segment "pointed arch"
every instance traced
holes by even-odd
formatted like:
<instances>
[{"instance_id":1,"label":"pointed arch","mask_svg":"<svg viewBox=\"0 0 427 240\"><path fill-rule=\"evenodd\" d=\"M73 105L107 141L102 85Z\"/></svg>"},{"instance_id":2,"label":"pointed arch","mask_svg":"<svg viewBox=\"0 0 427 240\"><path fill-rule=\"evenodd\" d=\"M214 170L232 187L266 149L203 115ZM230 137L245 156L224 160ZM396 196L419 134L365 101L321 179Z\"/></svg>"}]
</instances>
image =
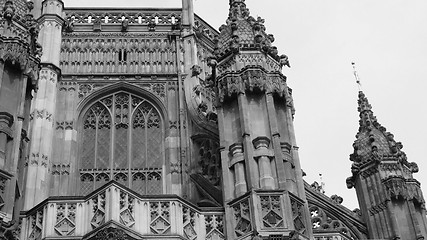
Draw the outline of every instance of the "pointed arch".
<instances>
[{"instance_id":1,"label":"pointed arch","mask_svg":"<svg viewBox=\"0 0 427 240\"><path fill-rule=\"evenodd\" d=\"M164 143L166 133L165 108L163 104L155 95L140 87L126 83L119 83L110 85L91 94L78 105L78 161L77 171L80 179L79 190L82 195L94 190L110 180L115 180L141 194L161 194L164 178L162 169L165 164Z\"/></svg>"}]
</instances>

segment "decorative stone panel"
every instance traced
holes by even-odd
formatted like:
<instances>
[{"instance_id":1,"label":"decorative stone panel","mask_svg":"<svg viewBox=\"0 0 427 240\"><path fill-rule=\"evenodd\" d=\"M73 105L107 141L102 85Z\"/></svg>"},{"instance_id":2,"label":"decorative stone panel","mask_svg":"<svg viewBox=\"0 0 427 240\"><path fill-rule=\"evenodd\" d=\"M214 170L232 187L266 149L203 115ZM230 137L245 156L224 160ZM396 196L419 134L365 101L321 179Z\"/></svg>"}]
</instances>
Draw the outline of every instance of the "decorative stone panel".
<instances>
[{"instance_id":1,"label":"decorative stone panel","mask_svg":"<svg viewBox=\"0 0 427 240\"><path fill-rule=\"evenodd\" d=\"M30 228L28 238L30 240L40 240L42 239L43 221L43 210L38 210L29 218L30 224Z\"/></svg>"},{"instance_id":2,"label":"decorative stone panel","mask_svg":"<svg viewBox=\"0 0 427 240\"><path fill-rule=\"evenodd\" d=\"M196 212L192 209L188 207L184 206L182 207L183 215L183 228L184 234L189 240L193 240L197 238L196 225Z\"/></svg>"},{"instance_id":3,"label":"decorative stone panel","mask_svg":"<svg viewBox=\"0 0 427 240\"><path fill-rule=\"evenodd\" d=\"M93 229L94 229L100 226L105 223L106 213L106 192L104 191L95 196L91 199L92 203L92 208L93 216L90 222Z\"/></svg>"},{"instance_id":4,"label":"decorative stone panel","mask_svg":"<svg viewBox=\"0 0 427 240\"><path fill-rule=\"evenodd\" d=\"M152 233L155 234L166 234L170 232L170 228L171 224L170 219L170 203L168 202L150 202L150 228Z\"/></svg>"},{"instance_id":5,"label":"decorative stone panel","mask_svg":"<svg viewBox=\"0 0 427 240\"><path fill-rule=\"evenodd\" d=\"M124 225L130 228L134 227L135 222L134 217L134 205L135 201L134 197L123 191L120 191L120 222Z\"/></svg>"},{"instance_id":6,"label":"decorative stone panel","mask_svg":"<svg viewBox=\"0 0 427 240\"><path fill-rule=\"evenodd\" d=\"M273 228L275 229L284 227L283 211L282 206L281 196L279 195L267 195L263 196L264 195L260 196L260 200L262 213L263 227L268 228Z\"/></svg>"},{"instance_id":7,"label":"decorative stone panel","mask_svg":"<svg viewBox=\"0 0 427 240\"><path fill-rule=\"evenodd\" d=\"M251 215L250 204L250 199L251 198L247 197L235 203L230 207L233 209L234 219L234 224L233 229L234 227L235 235L238 237L244 236L252 231Z\"/></svg>"},{"instance_id":8,"label":"decorative stone panel","mask_svg":"<svg viewBox=\"0 0 427 240\"><path fill-rule=\"evenodd\" d=\"M62 204L57 204L56 208L57 210L56 216L55 233L59 235L60 236L71 236L75 235L75 226L76 210L76 206L75 202L74 204L60 203Z\"/></svg>"},{"instance_id":9,"label":"decorative stone panel","mask_svg":"<svg viewBox=\"0 0 427 240\"><path fill-rule=\"evenodd\" d=\"M225 239L224 232L224 217L223 215L213 214L207 214L209 215L205 215L206 238L206 240L216 240Z\"/></svg>"}]
</instances>

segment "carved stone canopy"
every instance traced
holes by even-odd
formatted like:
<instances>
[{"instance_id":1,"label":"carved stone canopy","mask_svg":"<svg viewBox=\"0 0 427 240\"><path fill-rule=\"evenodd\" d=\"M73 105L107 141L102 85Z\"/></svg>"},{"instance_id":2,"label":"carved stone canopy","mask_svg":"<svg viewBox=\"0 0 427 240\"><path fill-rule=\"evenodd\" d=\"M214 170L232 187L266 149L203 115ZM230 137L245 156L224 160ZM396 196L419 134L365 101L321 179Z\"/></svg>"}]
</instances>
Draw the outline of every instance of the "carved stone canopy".
<instances>
[{"instance_id":1,"label":"carved stone canopy","mask_svg":"<svg viewBox=\"0 0 427 240\"><path fill-rule=\"evenodd\" d=\"M267 34L264 24L265 20L260 17L256 19L250 15L249 9L247 8L244 0L230 0L229 2L230 6L228 20L227 18L226 23L219 28L220 34L219 39L216 39L216 43L215 54L218 59L222 59L233 53L237 53L241 50L247 49L250 50L259 50L273 57L277 61L283 62L283 65L289 66L289 63L285 55L279 57L277 48L271 44L275 41L273 34ZM286 59L286 61L281 61L281 59Z\"/></svg>"}]
</instances>

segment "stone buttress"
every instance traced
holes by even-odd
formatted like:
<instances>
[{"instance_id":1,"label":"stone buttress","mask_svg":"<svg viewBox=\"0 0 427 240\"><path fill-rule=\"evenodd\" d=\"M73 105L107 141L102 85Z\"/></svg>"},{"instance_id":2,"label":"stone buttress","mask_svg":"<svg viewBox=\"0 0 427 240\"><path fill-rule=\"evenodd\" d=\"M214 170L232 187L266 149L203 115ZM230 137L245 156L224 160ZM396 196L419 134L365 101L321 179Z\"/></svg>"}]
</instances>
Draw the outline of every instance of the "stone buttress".
<instances>
[{"instance_id":1,"label":"stone buttress","mask_svg":"<svg viewBox=\"0 0 427 240\"><path fill-rule=\"evenodd\" d=\"M39 41L43 49L43 53L41 59L41 66L38 89L35 97L33 100L32 112L33 118L31 125L31 129L29 159L25 191L25 200L24 209L30 209L48 197L49 191L49 180L51 163L52 143L52 139L54 130L57 84L61 74L59 67L61 39L61 32L63 24L62 14L63 8L63 3L59 0L46 0L42 2L42 14L38 21L40 26Z\"/></svg>"}]
</instances>

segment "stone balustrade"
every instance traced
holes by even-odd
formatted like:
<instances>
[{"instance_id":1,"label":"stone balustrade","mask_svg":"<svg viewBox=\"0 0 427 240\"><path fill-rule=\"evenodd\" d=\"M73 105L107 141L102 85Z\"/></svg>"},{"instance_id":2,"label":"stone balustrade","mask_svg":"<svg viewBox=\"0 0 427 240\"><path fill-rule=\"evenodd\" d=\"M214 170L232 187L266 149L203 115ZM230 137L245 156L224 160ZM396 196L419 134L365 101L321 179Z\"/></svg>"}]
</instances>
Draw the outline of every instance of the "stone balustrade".
<instances>
[{"instance_id":1,"label":"stone balustrade","mask_svg":"<svg viewBox=\"0 0 427 240\"><path fill-rule=\"evenodd\" d=\"M51 197L30 210L22 213L22 221L20 239L105 239L113 239L143 239L152 239L162 236L172 239L188 239L192 240L207 239L224 239L223 210L219 209L202 210L183 199L175 195L142 196L116 182L112 181L85 197Z\"/></svg>"}]
</instances>

